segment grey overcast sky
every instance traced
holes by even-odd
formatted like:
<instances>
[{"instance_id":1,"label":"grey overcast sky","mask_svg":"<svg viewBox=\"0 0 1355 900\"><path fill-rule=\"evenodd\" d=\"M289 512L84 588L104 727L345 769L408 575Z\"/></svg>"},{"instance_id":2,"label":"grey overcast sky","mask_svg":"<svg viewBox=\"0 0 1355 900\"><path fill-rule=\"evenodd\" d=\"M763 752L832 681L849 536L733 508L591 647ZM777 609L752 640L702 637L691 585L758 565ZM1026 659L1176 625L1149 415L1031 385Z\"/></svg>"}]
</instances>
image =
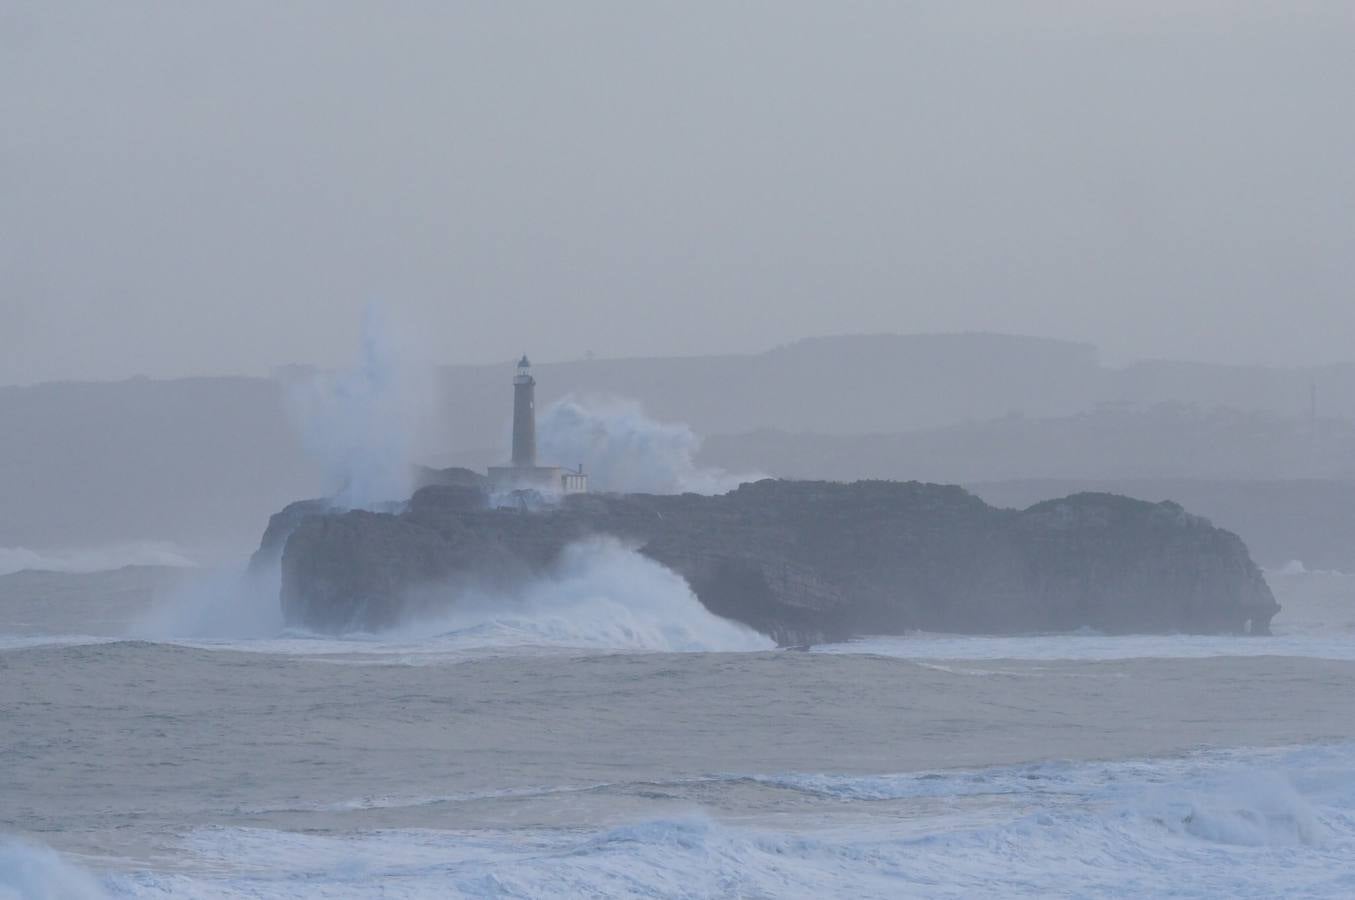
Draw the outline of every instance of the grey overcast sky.
<instances>
[{"instance_id":1,"label":"grey overcast sky","mask_svg":"<svg viewBox=\"0 0 1355 900\"><path fill-rule=\"evenodd\" d=\"M1283 364L1355 358L1355 2L1118 2L499 2L0 2L0 382L261 371L286 362L335 363L351 357L364 304L382 301L444 361L504 360L526 349L543 358L754 351L813 334L995 330L1095 341L1111 360L1150 356Z\"/></svg>"}]
</instances>

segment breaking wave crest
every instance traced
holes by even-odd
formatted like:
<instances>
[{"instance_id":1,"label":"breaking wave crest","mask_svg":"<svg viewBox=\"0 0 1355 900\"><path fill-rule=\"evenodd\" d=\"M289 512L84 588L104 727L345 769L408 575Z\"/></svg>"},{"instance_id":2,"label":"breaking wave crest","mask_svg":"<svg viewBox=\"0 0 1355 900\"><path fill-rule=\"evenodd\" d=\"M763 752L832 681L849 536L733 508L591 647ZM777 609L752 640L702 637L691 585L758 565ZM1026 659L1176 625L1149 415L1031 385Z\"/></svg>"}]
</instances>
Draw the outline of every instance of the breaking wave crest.
<instances>
[{"instance_id":1,"label":"breaking wave crest","mask_svg":"<svg viewBox=\"0 0 1355 900\"><path fill-rule=\"evenodd\" d=\"M681 576L612 539L599 538L570 545L548 573L508 593L449 588L421 592L419 608L432 610L379 633L321 635L285 626L278 600L278 572L206 571L180 586L132 627L130 637L231 650L372 657L418 664L538 648L647 652L757 651L775 649L774 641L750 628L708 612Z\"/></svg>"},{"instance_id":2,"label":"breaking wave crest","mask_svg":"<svg viewBox=\"0 0 1355 900\"><path fill-rule=\"evenodd\" d=\"M696 780L689 812L675 811L614 825L472 829L398 828L350 832L210 826L183 833L173 866L152 870L130 859L98 881L46 848L0 839L0 899L7 900L122 897L385 898L633 896L640 897L795 896L1006 898L1055 896L1348 897L1355 882L1348 862L1355 857L1355 744L1265 751L1216 751L1171 759L1039 764L970 771L876 776L723 776ZM737 793L749 785L801 795L802 802L774 804L771 818L742 816L736 825L699 810L699 798L718 801L720 784ZM606 790L653 795L652 785L605 785Z\"/></svg>"},{"instance_id":3,"label":"breaking wave crest","mask_svg":"<svg viewBox=\"0 0 1355 900\"><path fill-rule=\"evenodd\" d=\"M135 874L119 882L119 892L132 896L371 897L502 897L634 896L639 897L796 896L1007 898L1059 896L1346 897L1353 882L1348 863L1355 851L1355 786L1349 769L1355 746L1287 751L1217 753L1172 760L1057 764L932 775L856 777L794 776L768 780L789 791L805 790L834 804L831 813L817 805L799 819L783 811L761 824L729 824L698 810L601 827L467 830L399 829L353 833L298 833L246 828L208 828L189 834L184 847L191 862L177 874ZM732 776L720 780L736 789L754 779ZM698 796L711 798L709 781ZM861 813L844 820L843 808ZM986 785L994 796L974 793Z\"/></svg>"},{"instance_id":4,"label":"breaking wave crest","mask_svg":"<svg viewBox=\"0 0 1355 900\"><path fill-rule=\"evenodd\" d=\"M743 625L711 614L697 599L683 577L611 539L595 539L568 546L549 575L508 596L461 594L451 599L452 612L396 630L389 637L432 637L464 646L504 647L529 645L614 650L676 652L769 650L775 646L772 640Z\"/></svg>"}]
</instances>

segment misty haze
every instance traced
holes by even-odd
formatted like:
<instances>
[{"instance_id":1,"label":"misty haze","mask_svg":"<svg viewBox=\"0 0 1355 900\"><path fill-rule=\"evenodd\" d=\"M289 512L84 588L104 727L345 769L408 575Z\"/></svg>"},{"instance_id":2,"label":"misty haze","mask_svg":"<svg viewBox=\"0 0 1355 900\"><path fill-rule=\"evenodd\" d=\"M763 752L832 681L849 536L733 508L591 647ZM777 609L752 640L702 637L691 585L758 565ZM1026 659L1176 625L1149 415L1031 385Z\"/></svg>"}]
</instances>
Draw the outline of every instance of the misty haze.
<instances>
[{"instance_id":1,"label":"misty haze","mask_svg":"<svg viewBox=\"0 0 1355 900\"><path fill-rule=\"evenodd\" d=\"M0 898L166 897L1349 897L1355 890L1355 102L1355 11L1328 3L878 4L354 3L108 4L0 2L0 784Z\"/></svg>"}]
</instances>

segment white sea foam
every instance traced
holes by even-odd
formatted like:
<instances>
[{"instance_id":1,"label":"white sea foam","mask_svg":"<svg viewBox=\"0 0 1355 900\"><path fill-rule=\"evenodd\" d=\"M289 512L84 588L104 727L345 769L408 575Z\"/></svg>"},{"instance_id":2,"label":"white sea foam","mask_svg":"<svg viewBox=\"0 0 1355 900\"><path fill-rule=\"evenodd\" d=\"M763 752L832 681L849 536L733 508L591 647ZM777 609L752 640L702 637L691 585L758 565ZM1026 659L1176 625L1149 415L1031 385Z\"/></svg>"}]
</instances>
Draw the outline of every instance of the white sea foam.
<instances>
[{"instance_id":1,"label":"white sea foam","mask_svg":"<svg viewBox=\"0 0 1355 900\"><path fill-rule=\"evenodd\" d=\"M1278 635L1267 637L1221 635L1126 635L1070 634L1011 636L986 636L915 633L901 636L877 636L814 648L814 652L876 655L915 660L990 660L1019 659L1043 661L1070 660L1113 660L1143 658L1200 658L1224 656L1294 656L1355 661L1355 642L1348 633ZM973 669L956 674L990 675L993 671Z\"/></svg>"},{"instance_id":2,"label":"white sea foam","mask_svg":"<svg viewBox=\"0 0 1355 900\"><path fill-rule=\"evenodd\" d=\"M449 831L406 829L338 835L307 834L238 828L208 828L189 834L177 873L138 871L109 880L119 896L302 898L340 895L354 898L635 896L640 897L1045 897L1049 896L1348 897L1355 886L1355 746L1282 751L1218 752L1177 759L1016 767L989 771L890 776L776 776L766 783L833 797L862 811L854 823L835 816L826 827L820 814L728 824L701 812L593 829ZM871 815L869 809L880 802L893 804L891 815ZM920 796L949 802L897 806ZM971 813L978 800L988 803L983 816Z\"/></svg>"},{"instance_id":3,"label":"white sea foam","mask_svg":"<svg viewBox=\"0 0 1355 900\"><path fill-rule=\"evenodd\" d=\"M112 643L116 642L120 639L114 637L71 634L63 634L49 635L45 634L27 635L0 634L0 651L21 650L44 647L65 647Z\"/></svg>"},{"instance_id":4,"label":"white sea foam","mask_svg":"<svg viewBox=\"0 0 1355 900\"><path fill-rule=\"evenodd\" d=\"M728 492L742 483L766 477L760 474L734 473L718 468L698 465L695 458L702 441L687 424L655 421L636 401L617 398L582 398L570 395L552 404L542 415L539 429L541 456L561 465L583 464L591 476L594 490L667 494L686 492L712 495Z\"/></svg>"},{"instance_id":5,"label":"white sea foam","mask_svg":"<svg viewBox=\"0 0 1355 900\"><path fill-rule=\"evenodd\" d=\"M507 595L447 589L447 596L424 598L446 611L425 616L380 633L361 633L332 637L285 629L278 601L277 573L210 572L178 588L130 630L133 637L207 648L340 657L378 656L382 662L439 663L513 652L580 650L649 652L756 651L774 649L774 641L746 626L717 616L705 609L681 576L614 540L597 538L567 547L550 573Z\"/></svg>"},{"instance_id":6,"label":"white sea foam","mask_svg":"<svg viewBox=\"0 0 1355 900\"><path fill-rule=\"evenodd\" d=\"M700 651L749 651L773 649L775 643L746 626L717 616L706 610L681 576L612 539L595 539L568 546L551 573L512 596L457 596L448 615L413 626L415 633L436 633L453 643L492 647L535 645L621 650L681 652Z\"/></svg>"},{"instance_id":7,"label":"white sea foam","mask_svg":"<svg viewBox=\"0 0 1355 900\"><path fill-rule=\"evenodd\" d=\"M1333 577L1349 577L1349 573L1337 570L1323 569L1309 569L1303 561L1294 559L1277 568L1264 570L1267 577L1277 577L1311 575Z\"/></svg>"},{"instance_id":8,"label":"white sea foam","mask_svg":"<svg viewBox=\"0 0 1355 900\"><path fill-rule=\"evenodd\" d=\"M320 374L289 386L289 407L308 451L322 468L327 487L339 507L370 509L409 498L413 485L412 445L420 422L433 406L427 368L413 364L410 340L395 328L383 306L372 304L366 309L362 324L360 358L352 369Z\"/></svg>"},{"instance_id":9,"label":"white sea foam","mask_svg":"<svg viewBox=\"0 0 1355 900\"><path fill-rule=\"evenodd\" d=\"M173 543L148 541L123 543L91 548L40 551L22 547L0 547L0 576L23 571L42 571L72 573L90 573L115 570L131 566L191 567L197 564Z\"/></svg>"},{"instance_id":10,"label":"white sea foam","mask_svg":"<svg viewBox=\"0 0 1355 900\"><path fill-rule=\"evenodd\" d=\"M175 585L162 596L129 627L128 636L148 640L170 641L199 639L205 641L235 641L273 638L283 631L283 618L279 600L280 574L275 566L265 572L252 572L242 568L220 568L201 571Z\"/></svg>"}]
</instances>

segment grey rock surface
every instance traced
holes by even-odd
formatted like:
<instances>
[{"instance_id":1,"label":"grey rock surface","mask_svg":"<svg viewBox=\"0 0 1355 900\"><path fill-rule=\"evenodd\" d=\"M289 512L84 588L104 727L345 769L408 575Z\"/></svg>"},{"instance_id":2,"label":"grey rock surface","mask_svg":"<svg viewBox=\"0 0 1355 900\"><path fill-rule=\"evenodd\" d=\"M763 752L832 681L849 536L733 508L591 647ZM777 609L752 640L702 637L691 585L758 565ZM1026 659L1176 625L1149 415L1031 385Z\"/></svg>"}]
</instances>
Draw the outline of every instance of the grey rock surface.
<instances>
[{"instance_id":1,"label":"grey rock surface","mask_svg":"<svg viewBox=\"0 0 1355 900\"><path fill-rule=\"evenodd\" d=\"M274 518L258 558L281 557L281 601L288 622L321 631L376 630L393 624L428 600L427 586L472 582L483 589L508 587L546 571L567 544L598 535L616 536L683 576L709 611L750 625L787 645L914 630L972 633L1055 632L1088 628L1108 632L1265 633L1279 606L1241 539L1170 502L1154 503L1088 492L1018 510L993 508L957 486L874 481L849 483L768 480L745 485L725 495L575 495L539 509L490 507L482 490L463 486L426 486L399 513L327 512L319 505L295 505Z\"/></svg>"}]
</instances>

